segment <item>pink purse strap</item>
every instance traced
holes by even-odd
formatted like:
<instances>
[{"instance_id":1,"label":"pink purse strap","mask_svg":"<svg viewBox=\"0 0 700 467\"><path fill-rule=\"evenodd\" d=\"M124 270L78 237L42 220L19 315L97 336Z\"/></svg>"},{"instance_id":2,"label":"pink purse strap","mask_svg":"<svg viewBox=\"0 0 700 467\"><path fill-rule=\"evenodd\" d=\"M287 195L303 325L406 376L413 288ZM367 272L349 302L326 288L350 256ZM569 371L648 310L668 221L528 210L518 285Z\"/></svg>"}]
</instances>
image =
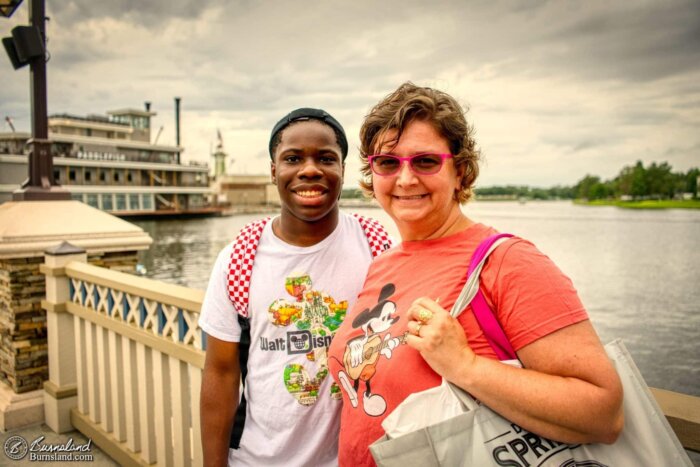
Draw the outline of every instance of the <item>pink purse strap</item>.
<instances>
[{"instance_id":1,"label":"pink purse strap","mask_svg":"<svg viewBox=\"0 0 700 467\"><path fill-rule=\"evenodd\" d=\"M472 311L488 342L495 352L499 360L505 360L518 359L515 352L496 317L486 301L480 289L471 301ZM490 236L483 241L476 249L471 259L467 275L468 278L477 266L482 260L495 241L501 238L513 237L512 234L503 233Z\"/></svg>"}]
</instances>

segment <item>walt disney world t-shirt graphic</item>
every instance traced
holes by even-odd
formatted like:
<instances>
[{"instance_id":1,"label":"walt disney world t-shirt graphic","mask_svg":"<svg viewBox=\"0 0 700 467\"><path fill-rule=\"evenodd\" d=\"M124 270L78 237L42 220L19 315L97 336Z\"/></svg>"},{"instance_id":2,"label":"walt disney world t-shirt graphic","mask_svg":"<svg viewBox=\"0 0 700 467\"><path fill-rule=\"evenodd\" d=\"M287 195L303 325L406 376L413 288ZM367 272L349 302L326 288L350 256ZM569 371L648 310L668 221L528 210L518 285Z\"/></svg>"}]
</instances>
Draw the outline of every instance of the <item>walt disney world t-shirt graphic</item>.
<instances>
[{"instance_id":1,"label":"walt disney world t-shirt graphic","mask_svg":"<svg viewBox=\"0 0 700 467\"><path fill-rule=\"evenodd\" d=\"M268 317L274 326L291 328L286 332L286 336L273 339L260 336L260 346L262 351L283 351L289 355L300 355L300 362L286 364L282 375L285 387L290 394L301 404L305 406L313 405L318 399L320 386L328 375L327 352L336 331L346 316L348 305L347 299L337 303L328 293L312 289L312 281L310 275L299 275L285 278L285 289L293 299L278 299L271 304L268 310ZM340 388L333 382L330 389L330 397L334 400L341 400Z\"/></svg>"}]
</instances>

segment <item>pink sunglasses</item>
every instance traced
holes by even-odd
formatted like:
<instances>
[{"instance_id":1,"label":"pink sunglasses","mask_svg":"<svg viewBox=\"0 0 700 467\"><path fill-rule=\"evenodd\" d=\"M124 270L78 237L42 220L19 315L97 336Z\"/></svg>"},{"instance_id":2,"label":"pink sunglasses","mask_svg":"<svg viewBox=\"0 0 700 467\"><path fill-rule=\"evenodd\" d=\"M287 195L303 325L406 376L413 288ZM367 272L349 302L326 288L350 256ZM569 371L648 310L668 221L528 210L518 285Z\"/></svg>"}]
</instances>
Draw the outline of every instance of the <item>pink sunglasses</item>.
<instances>
[{"instance_id":1,"label":"pink sunglasses","mask_svg":"<svg viewBox=\"0 0 700 467\"><path fill-rule=\"evenodd\" d=\"M398 173L402 164L407 161L410 168L415 175L430 175L438 173L440 171L445 159L452 158L453 154L444 154L422 153L406 157L401 157L388 154L378 154L368 156L368 162L373 173L380 176L391 176Z\"/></svg>"}]
</instances>

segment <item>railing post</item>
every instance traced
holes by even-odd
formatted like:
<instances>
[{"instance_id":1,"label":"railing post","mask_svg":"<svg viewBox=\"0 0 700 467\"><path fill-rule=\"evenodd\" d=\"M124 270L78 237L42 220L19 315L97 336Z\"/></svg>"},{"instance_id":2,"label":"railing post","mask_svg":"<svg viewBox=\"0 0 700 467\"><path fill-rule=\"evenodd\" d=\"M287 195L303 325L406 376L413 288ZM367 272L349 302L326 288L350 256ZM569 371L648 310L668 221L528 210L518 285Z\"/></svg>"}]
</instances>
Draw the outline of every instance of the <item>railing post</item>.
<instances>
[{"instance_id":1,"label":"railing post","mask_svg":"<svg viewBox=\"0 0 700 467\"><path fill-rule=\"evenodd\" d=\"M66 276L64 266L73 261L87 262L87 255L84 249L63 242L62 244L45 251L45 262L41 269L46 276L46 300L41 302L47 313L47 330L49 365L49 380L44 382L44 400L45 422L55 433L63 433L74 429L70 421L70 410L77 405L77 385L75 333L73 316L66 311L66 302L70 301L70 279Z\"/></svg>"}]
</instances>

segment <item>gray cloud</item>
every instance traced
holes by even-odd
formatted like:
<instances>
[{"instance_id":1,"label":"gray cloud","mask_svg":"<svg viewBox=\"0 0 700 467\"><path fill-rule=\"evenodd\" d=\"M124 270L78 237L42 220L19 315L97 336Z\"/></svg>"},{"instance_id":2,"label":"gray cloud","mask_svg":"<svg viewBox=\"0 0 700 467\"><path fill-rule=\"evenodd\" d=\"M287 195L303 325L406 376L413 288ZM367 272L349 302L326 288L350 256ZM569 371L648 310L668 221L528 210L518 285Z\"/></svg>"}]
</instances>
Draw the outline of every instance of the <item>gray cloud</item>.
<instances>
[{"instance_id":1,"label":"gray cloud","mask_svg":"<svg viewBox=\"0 0 700 467\"><path fill-rule=\"evenodd\" d=\"M194 2L190 0L115 0L105 1L83 0L70 0L50 3L49 13L61 19L62 23L71 27L87 19L102 19L107 18L118 19L148 27L156 27L173 19L186 19L197 18L207 8L217 5L224 5L229 2L222 0L208 0L204 2Z\"/></svg>"},{"instance_id":2,"label":"gray cloud","mask_svg":"<svg viewBox=\"0 0 700 467\"><path fill-rule=\"evenodd\" d=\"M615 78L636 81L653 80L697 69L697 64L700 60L700 3L693 1L673 1L653 3L608 3L590 2L573 4L561 2L556 7L562 10L554 22L554 29L542 37L544 47L553 47L549 59L561 66L569 66L586 76L601 78ZM560 43L565 47L555 47Z\"/></svg>"},{"instance_id":3,"label":"gray cloud","mask_svg":"<svg viewBox=\"0 0 700 467\"><path fill-rule=\"evenodd\" d=\"M700 142L695 144L686 146L673 146L668 148L663 154L665 156L690 155L693 155L700 158Z\"/></svg>"}]
</instances>

